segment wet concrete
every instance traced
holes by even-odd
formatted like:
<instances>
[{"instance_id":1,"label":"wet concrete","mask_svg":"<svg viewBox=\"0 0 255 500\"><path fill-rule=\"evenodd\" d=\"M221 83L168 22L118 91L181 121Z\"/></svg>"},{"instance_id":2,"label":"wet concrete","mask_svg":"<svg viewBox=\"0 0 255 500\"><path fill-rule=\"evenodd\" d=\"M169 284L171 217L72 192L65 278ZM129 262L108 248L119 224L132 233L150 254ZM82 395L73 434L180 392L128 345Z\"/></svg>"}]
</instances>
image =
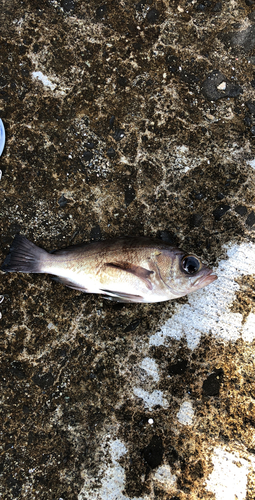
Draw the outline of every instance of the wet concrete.
<instances>
[{"instance_id":1,"label":"wet concrete","mask_svg":"<svg viewBox=\"0 0 255 500\"><path fill-rule=\"evenodd\" d=\"M49 251L83 241L126 235L158 236L204 258L219 274L220 279L209 288L173 302L150 305L124 305L72 291L40 275L1 275L1 395L1 495L9 499L154 499L253 499L255 495L255 376L254 355L255 333L254 277L255 97L255 3L251 0L235 2L177 1L45 1L2 2L1 16L0 86L1 116L6 128L6 145L1 160L1 261L5 256L17 231Z\"/></svg>"}]
</instances>

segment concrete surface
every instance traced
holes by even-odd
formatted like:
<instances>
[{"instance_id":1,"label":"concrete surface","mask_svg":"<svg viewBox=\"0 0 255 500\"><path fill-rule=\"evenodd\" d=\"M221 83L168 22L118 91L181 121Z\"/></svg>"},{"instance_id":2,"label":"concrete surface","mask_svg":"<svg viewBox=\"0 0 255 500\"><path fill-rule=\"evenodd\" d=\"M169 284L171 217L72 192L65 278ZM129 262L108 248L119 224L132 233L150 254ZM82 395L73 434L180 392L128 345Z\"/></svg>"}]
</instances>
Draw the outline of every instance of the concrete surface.
<instances>
[{"instance_id":1,"label":"concrete surface","mask_svg":"<svg viewBox=\"0 0 255 500\"><path fill-rule=\"evenodd\" d=\"M1 423L0 494L4 499L77 500L188 500L198 499L251 500L255 498L255 241L254 237L255 217L254 197L255 179L255 4L253 0L208 1L165 1L27 0L23 2L2 0L1 11L0 92L0 115L6 128L6 145L1 158L1 260L5 258L14 235L20 232L48 251L83 241L126 235L157 236L198 255L213 266L220 279L209 287L176 301L149 305L110 303L97 296L87 296L64 287L41 275L1 275Z\"/></svg>"}]
</instances>

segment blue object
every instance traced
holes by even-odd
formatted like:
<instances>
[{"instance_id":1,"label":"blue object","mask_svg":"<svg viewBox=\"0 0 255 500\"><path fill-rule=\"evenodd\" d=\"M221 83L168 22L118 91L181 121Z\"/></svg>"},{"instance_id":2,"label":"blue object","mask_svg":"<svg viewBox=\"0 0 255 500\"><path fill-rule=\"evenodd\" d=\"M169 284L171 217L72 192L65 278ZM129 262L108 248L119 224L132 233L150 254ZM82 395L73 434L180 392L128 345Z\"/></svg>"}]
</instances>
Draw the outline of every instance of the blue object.
<instances>
[{"instance_id":1,"label":"blue object","mask_svg":"<svg viewBox=\"0 0 255 500\"><path fill-rule=\"evenodd\" d=\"M5 144L5 130L4 125L1 119L0 120L0 155L1 157Z\"/></svg>"}]
</instances>

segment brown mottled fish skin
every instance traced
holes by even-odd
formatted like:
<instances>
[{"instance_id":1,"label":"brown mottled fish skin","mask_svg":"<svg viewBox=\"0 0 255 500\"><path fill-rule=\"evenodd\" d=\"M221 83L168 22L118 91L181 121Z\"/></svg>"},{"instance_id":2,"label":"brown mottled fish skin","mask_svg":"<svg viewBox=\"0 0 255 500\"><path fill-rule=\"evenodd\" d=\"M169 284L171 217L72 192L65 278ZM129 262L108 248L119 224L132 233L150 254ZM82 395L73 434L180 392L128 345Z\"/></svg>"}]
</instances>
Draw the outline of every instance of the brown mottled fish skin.
<instances>
[{"instance_id":1,"label":"brown mottled fish skin","mask_svg":"<svg viewBox=\"0 0 255 500\"><path fill-rule=\"evenodd\" d=\"M55 276L55 279L72 288L83 292L101 294L106 298L126 302L141 302L145 303L171 300L180 297L204 287L218 279L207 266L203 265L196 256L190 255L175 247L163 243L159 240L153 240L143 237L135 238L127 237L73 246L53 253L49 253L33 244L23 236L17 235L14 240L11 249L2 266L2 270L6 272L41 273L47 273Z\"/></svg>"}]
</instances>

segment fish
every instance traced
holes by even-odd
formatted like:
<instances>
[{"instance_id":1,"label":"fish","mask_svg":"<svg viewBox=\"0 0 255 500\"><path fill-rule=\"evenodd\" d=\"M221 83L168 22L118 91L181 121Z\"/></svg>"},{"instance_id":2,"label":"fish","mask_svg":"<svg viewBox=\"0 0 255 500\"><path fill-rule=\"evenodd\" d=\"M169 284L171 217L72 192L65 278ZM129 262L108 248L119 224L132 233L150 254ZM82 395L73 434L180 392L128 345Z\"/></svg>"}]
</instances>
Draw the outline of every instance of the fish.
<instances>
[{"instance_id":1,"label":"fish","mask_svg":"<svg viewBox=\"0 0 255 500\"><path fill-rule=\"evenodd\" d=\"M129 303L152 303L166 301L179 298L210 284L218 278L196 255L189 254L160 240L155 240L145 237L124 237L89 243L84 243L72 246L50 253L31 242L24 236L17 234L14 239L8 255L2 265L1 270L5 272L34 273L46 273L52 275L54 279L72 289L87 293L100 294L106 299Z\"/></svg>"}]
</instances>

